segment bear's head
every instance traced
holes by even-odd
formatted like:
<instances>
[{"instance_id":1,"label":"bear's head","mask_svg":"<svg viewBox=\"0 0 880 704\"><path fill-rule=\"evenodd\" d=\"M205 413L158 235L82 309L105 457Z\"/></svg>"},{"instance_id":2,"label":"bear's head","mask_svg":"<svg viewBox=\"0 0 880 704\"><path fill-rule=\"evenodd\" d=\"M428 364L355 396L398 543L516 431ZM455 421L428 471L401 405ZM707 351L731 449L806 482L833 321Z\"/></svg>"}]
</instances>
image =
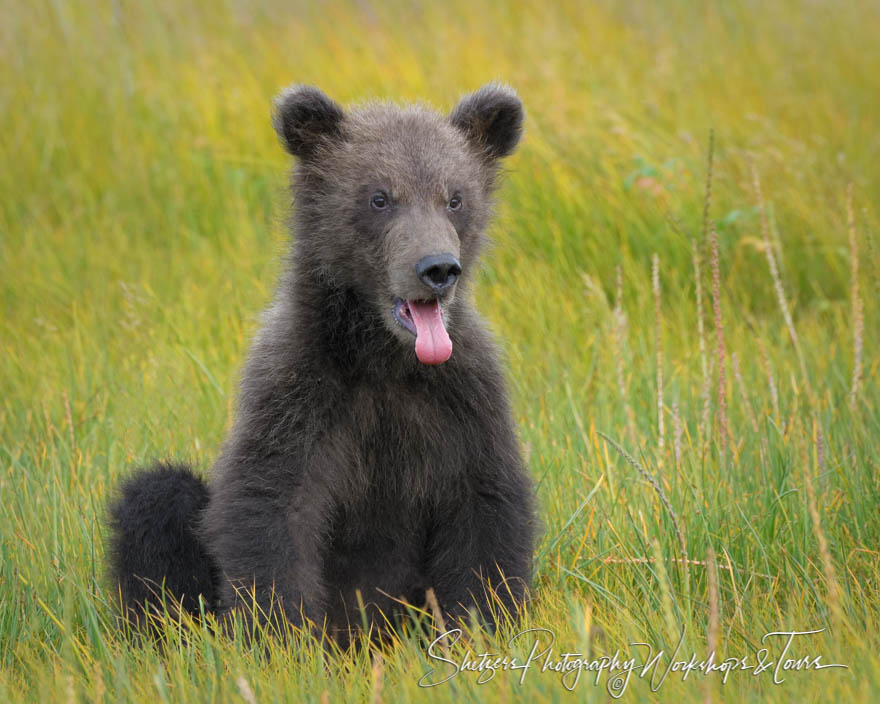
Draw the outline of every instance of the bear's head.
<instances>
[{"instance_id":1,"label":"bear's head","mask_svg":"<svg viewBox=\"0 0 880 704\"><path fill-rule=\"evenodd\" d=\"M284 146L298 160L293 182L298 252L323 280L340 289L350 289L378 313L386 328L402 342L414 348L420 362L437 365L449 359L453 349L448 330L454 325L453 304L457 290L465 286L483 243L500 161L515 149L522 133L523 107L513 89L491 83L463 98L447 117L424 107L369 104L347 112L315 87L297 85L284 90L276 99L273 123Z\"/></svg>"}]
</instances>

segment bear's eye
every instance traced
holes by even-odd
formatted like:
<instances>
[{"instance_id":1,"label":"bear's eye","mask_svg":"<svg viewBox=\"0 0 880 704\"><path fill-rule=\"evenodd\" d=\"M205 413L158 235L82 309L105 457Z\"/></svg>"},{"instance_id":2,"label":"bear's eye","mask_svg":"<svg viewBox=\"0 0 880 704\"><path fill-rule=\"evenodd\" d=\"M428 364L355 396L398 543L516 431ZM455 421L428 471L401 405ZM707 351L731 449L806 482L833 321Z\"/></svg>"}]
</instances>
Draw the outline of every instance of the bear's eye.
<instances>
[{"instance_id":1,"label":"bear's eye","mask_svg":"<svg viewBox=\"0 0 880 704\"><path fill-rule=\"evenodd\" d=\"M389 206L389 200L386 194L382 192L378 192L371 196L370 204L373 209L377 211L385 211Z\"/></svg>"},{"instance_id":2,"label":"bear's eye","mask_svg":"<svg viewBox=\"0 0 880 704\"><path fill-rule=\"evenodd\" d=\"M456 193L450 200L448 204L448 208L453 211L458 211L462 207L463 203L461 196Z\"/></svg>"}]
</instances>

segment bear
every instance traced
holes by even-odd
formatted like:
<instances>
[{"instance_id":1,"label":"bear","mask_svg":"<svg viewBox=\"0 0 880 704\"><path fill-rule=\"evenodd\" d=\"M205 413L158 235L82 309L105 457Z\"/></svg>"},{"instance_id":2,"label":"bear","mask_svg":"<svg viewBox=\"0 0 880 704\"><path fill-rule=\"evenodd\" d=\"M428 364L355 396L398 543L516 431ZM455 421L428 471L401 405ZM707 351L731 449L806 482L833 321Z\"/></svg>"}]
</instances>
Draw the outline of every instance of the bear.
<instances>
[{"instance_id":1,"label":"bear","mask_svg":"<svg viewBox=\"0 0 880 704\"><path fill-rule=\"evenodd\" d=\"M525 111L517 94L504 84L491 83L466 96L446 115L419 104L368 103L345 110L316 87L295 84L276 97L272 118L282 146L293 156L291 244L274 298L251 345L241 377L235 419L206 483L192 467L162 462L135 472L122 486L109 511L109 571L125 615L137 619L161 607L162 588L190 614L199 615L200 602L221 617L239 613L306 629L322 629L343 644L366 627L379 630L398 622L409 605L426 605L448 625L480 623L492 632L502 617L515 620L529 601L537 520L533 482L522 458L496 342L476 309L470 288L486 235L503 159L514 151L521 137Z\"/></svg>"}]
</instances>

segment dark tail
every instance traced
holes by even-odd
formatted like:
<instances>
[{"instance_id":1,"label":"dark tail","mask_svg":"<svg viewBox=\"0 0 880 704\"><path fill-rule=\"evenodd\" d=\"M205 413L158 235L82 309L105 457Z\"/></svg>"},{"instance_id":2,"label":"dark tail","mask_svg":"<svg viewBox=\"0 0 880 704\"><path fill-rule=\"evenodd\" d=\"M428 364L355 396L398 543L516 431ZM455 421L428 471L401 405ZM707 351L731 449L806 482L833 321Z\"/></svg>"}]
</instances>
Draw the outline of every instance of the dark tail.
<instances>
[{"instance_id":1,"label":"dark tail","mask_svg":"<svg viewBox=\"0 0 880 704\"><path fill-rule=\"evenodd\" d=\"M197 523L209 497L207 486L188 466L159 463L148 468L138 470L123 483L119 497L110 507L109 565L113 586L120 590L124 616L131 622L140 623L146 612L155 613L179 601L183 609L193 615L199 614L199 594L210 608L216 603L218 571L197 534Z\"/></svg>"}]
</instances>

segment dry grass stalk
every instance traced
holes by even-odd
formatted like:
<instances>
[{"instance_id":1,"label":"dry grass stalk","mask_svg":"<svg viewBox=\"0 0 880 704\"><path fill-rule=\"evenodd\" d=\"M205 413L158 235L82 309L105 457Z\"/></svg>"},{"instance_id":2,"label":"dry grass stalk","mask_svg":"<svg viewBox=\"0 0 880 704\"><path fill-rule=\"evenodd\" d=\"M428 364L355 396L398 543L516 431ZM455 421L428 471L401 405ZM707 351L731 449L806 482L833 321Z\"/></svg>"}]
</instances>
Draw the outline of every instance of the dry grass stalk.
<instances>
[{"instance_id":1,"label":"dry grass stalk","mask_svg":"<svg viewBox=\"0 0 880 704\"><path fill-rule=\"evenodd\" d=\"M659 448L662 461L665 441L663 407L663 375L662 364L663 360L662 347L661 314L661 293L659 275L659 256L655 252L652 258L652 283L654 299L656 351L657 400Z\"/></svg>"},{"instance_id":2,"label":"dry grass stalk","mask_svg":"<svg viewBox=\"0 0 880 704\"><path fill-rule=\"evenodd\" d=\"M435 629L440 633L446 633L446 627L442 611L433 588L429 587L426 591L426 600L429 607L431 609L434 620Z\"/></svg>"},{"instance_id":3,"label":"dry grass stalk","mask_svg":"<svg viewBox=\"0 0 880 704\"><path fill-rule=\"evenodd\" d=\"M653 564L655 576L660 588L660 601L665 624L666 636L671 642L675 642L680 634L680 625L675 613L675 601L659 540L655 536L651 541L654 558Z\"/></svg>"},{"instance_id":4,"label":"dry grass stalk","mask_svg":"<svg viewBox=\"0 0 880 704\"><path fill-rule=\"evenodd\" d=\"M712 185L714 150L714 130L710 129L709 136L706 179L702 219L702 241L705 242L708 234L710 207L711 203Z\"/></svg>"},{"instance_id":5,"label":"dry grass stalk","mask_svg":"<svg viewBox=\"0 0 880 704\"><path fill-rule=\"evenodd\" d=\"M849 183L847 190L847 198L846 202L851 265L851 291L854 346L854 358L852 384L850 395L850 406L855 409L862 373L863 322L863 309L859 291L859 260L853 206L853 184Z\"/></svg>"},{"instance_id":6,"label":"dry grass stalk","mask_svg":"<svg viewBox=\"0 0 880 704\"><path fill-rule=\"evenodd\" d=\"M711 225L712 269L713 286L712 290L714 322L716 332L718 375L718 409L719 427L721 439L721 454L723 458L726 454L727 445L726 390L725 367L725 351L720 294L720 265L718 249L717 233L713 221Z\"/></svg>"},{"instance_id":7,"label":"dry grass stalk","mask_svg":"<svg viewBox=\"0 0 880 704\"><path fill-rule=\"evenodd\" d=\"M821 425L814 419L816 454L817 469L820 473L825 471L825 443Z\"/></svg>"},{"instance_id":8,"label":"dry grass stalk","mask_svg":"<svg viewBox=\"0 0 880 704\"><path fill-rule=\"evenodd\" d=\"M720 610L719 599L717 565L713 548L709 545L707 564L708 562L707 580L709 611L709 617L707 631L707 658L717 651L720 626ZM707 704L713 700L713 683L710 678L706 678L705 697ZM717 663L720 659L716 654L715 660Z\"/></svg>"},{"instance_id":9,"label":"dry grass stalk","mask_svg":"<svg viewBox=\"0 0 880 704\"><path fill-rule=\"evenodd\" d=\"M702 376L701 398L703 402L700 429L699 429L701 441L705 441L708 435L708 431L710 407L710 392L711 386L705 339L702 284L699 248L696 242L692 240L692 258L694 269L695 287L697 310L697 326Z\"/></svg>"},{"instance_id":10,"label":"dry grass stalk","mask_svg":"<svg viewBox=\"0 0 880 704\"><path fill-rule=\"evenodd\" d=\"M756 166L754 160L750 158L750 165L755 193L761 218L761 228L765 254L774 284L780 308L797 356L804 385L807 390L811 403L813 402L813 393L799 341L787 301L771 243L769 221Z\"/></svg>"},{"instance_id":11,"label":"dry grass stalk","mask_svg":"<svg viewBox=\"0 0 880 704\"><path fill-rule=\"evenodd\" d=\"M826 536L821 522L821 518L817 508L816 498L809 470L805 470L804 474L808 508L812 521L822 562L826 585L828 605L832 618L832 622L836 625L840 624L842 615L840 607L839 588Z\"/></svg>"},{"instance_id":12,"label":"dry grass stalk","mask_svg":"<svg viewBox=\"0 0 880 704\"><path fill-rule=\"evenodd\" d=\"M748 398L745 384L741 374L738 356L735 352L731 352L731 362L735 380L740 391L741 400L745 409L746 415L755 433L759 432L759 428L757 420Z\"/></svg>"},{"instance_id":13,"label":"dry grass stalk","mask_svg":"<svg viewBox=\"0 0 880 704\"><path fill-rule=\"evenodd\" d=\"M633 467L640 472L654 489L670 517L681 548L683 557L687 558L686 542L677 515L673 509L664 490L658 481L631 455L618 443L602 431L596 432L604 439Z\"/></svg>"},{"instance_id":14,"label":"dry grass stalk","mask_svg":"<svg viewBox=\"0 0 880 704\"><path fill-rule=\"evenodd\" d=\"M682 453L681 442L682 428L680 418L679 409L677 401L674 401L672 405L673 419L673 446L676 465L680 465Z\"/></svg>"},{"instance_id":15,"label":"dry grass stalk","mask_svg":"<svg viewBox=\"0 0 880 704\"><path fill-rule=\"evenodd\" d=\"M616 269L616 298L613 314L614 318L613 339L618 388L623 402L627 421L628 434L631 440L635 441L636 434L635 427L635 415L629 403L624 370L626 332L627 320L622 307L623 283L622 266L618 265Z\"/></svg>"},{"instance_id":16,"label":"dry grass stalk","mask_svg":"<svg viewBox=\"0 0 880 704\"><path fill-rule=\"evenodd\" d=\"M244 675L240 674L237 679L236 682L239 692L243 700L248 704L256 704L256 700L253 691Z\"/></svg>"},{"instance_id":17,"label":"dry grass stalk","mask_svg":"<svg viewBox=\"0 0 880 704\"><path fill-rule=\"evenodd\" d=\"M758 347L762 363L767 379L773 408L774 418L777 423L781 423L778 389L776 383L768 353L760 337L755 333L755 340Z\"/></svg>"},{"instance_id":18,"label":"dry grass stalk","mask_svg":"<svg viewBox=\"0 0 880 704\"><path fill-rule=\"evenodd\" d=\"M708 550L707 559L707 576L709 611L709 621L707 634L708 652L710 653L716 650L718 646L719 627L720 617L720 603L718 587L718 567L715 556L714 549L710 546Z\"/></svg>"},{"instance_id":19,"label":"dry grass stalk","mask_svg":"<svg viewBox=\"0 0 880 704\"><path fill-rule=\"evenodd\" d=\"M381 656L375 655L373 658L371 674L372 693L371 704L380 704L382 697L381 698L384 670L384 662Z\"/></svg>"},{"instance_id":20,"label":"dry grass stalk","mask_svg":"<svg viewBox=\"0 0 880 704\"><path fill-rule=\"evenodd\" d=\"M652 564L656 561L654 557L642 557L626 558L606 557L602 559L602 564ZM709 562L705 560L678 558L665 558L666 561L675 564L687 565L692 566L708 567ZM721 565L716 568L728 570L729 566Z\"/></svg>"},{"instance_id":21,"label":"dry grass stalk","mask_svg":"<svg viewBox=\"0 0 880 704\"><path fill-rule=\"evenodd\" d=\"M709 435L709 422L711 398L710 392L711 384L707 360L703 314L702 291L702 284L700 247L705 245L708 235L712 188L714 149L714 130L710 130L708 147L706 179L702 218L700 246L696 242L692 242L694 272L696 288L698 336L703 384L701 391L701 396L703 403L700 427L700 433L701 443L706 443Z\"/></svg>"}]
</instances>

